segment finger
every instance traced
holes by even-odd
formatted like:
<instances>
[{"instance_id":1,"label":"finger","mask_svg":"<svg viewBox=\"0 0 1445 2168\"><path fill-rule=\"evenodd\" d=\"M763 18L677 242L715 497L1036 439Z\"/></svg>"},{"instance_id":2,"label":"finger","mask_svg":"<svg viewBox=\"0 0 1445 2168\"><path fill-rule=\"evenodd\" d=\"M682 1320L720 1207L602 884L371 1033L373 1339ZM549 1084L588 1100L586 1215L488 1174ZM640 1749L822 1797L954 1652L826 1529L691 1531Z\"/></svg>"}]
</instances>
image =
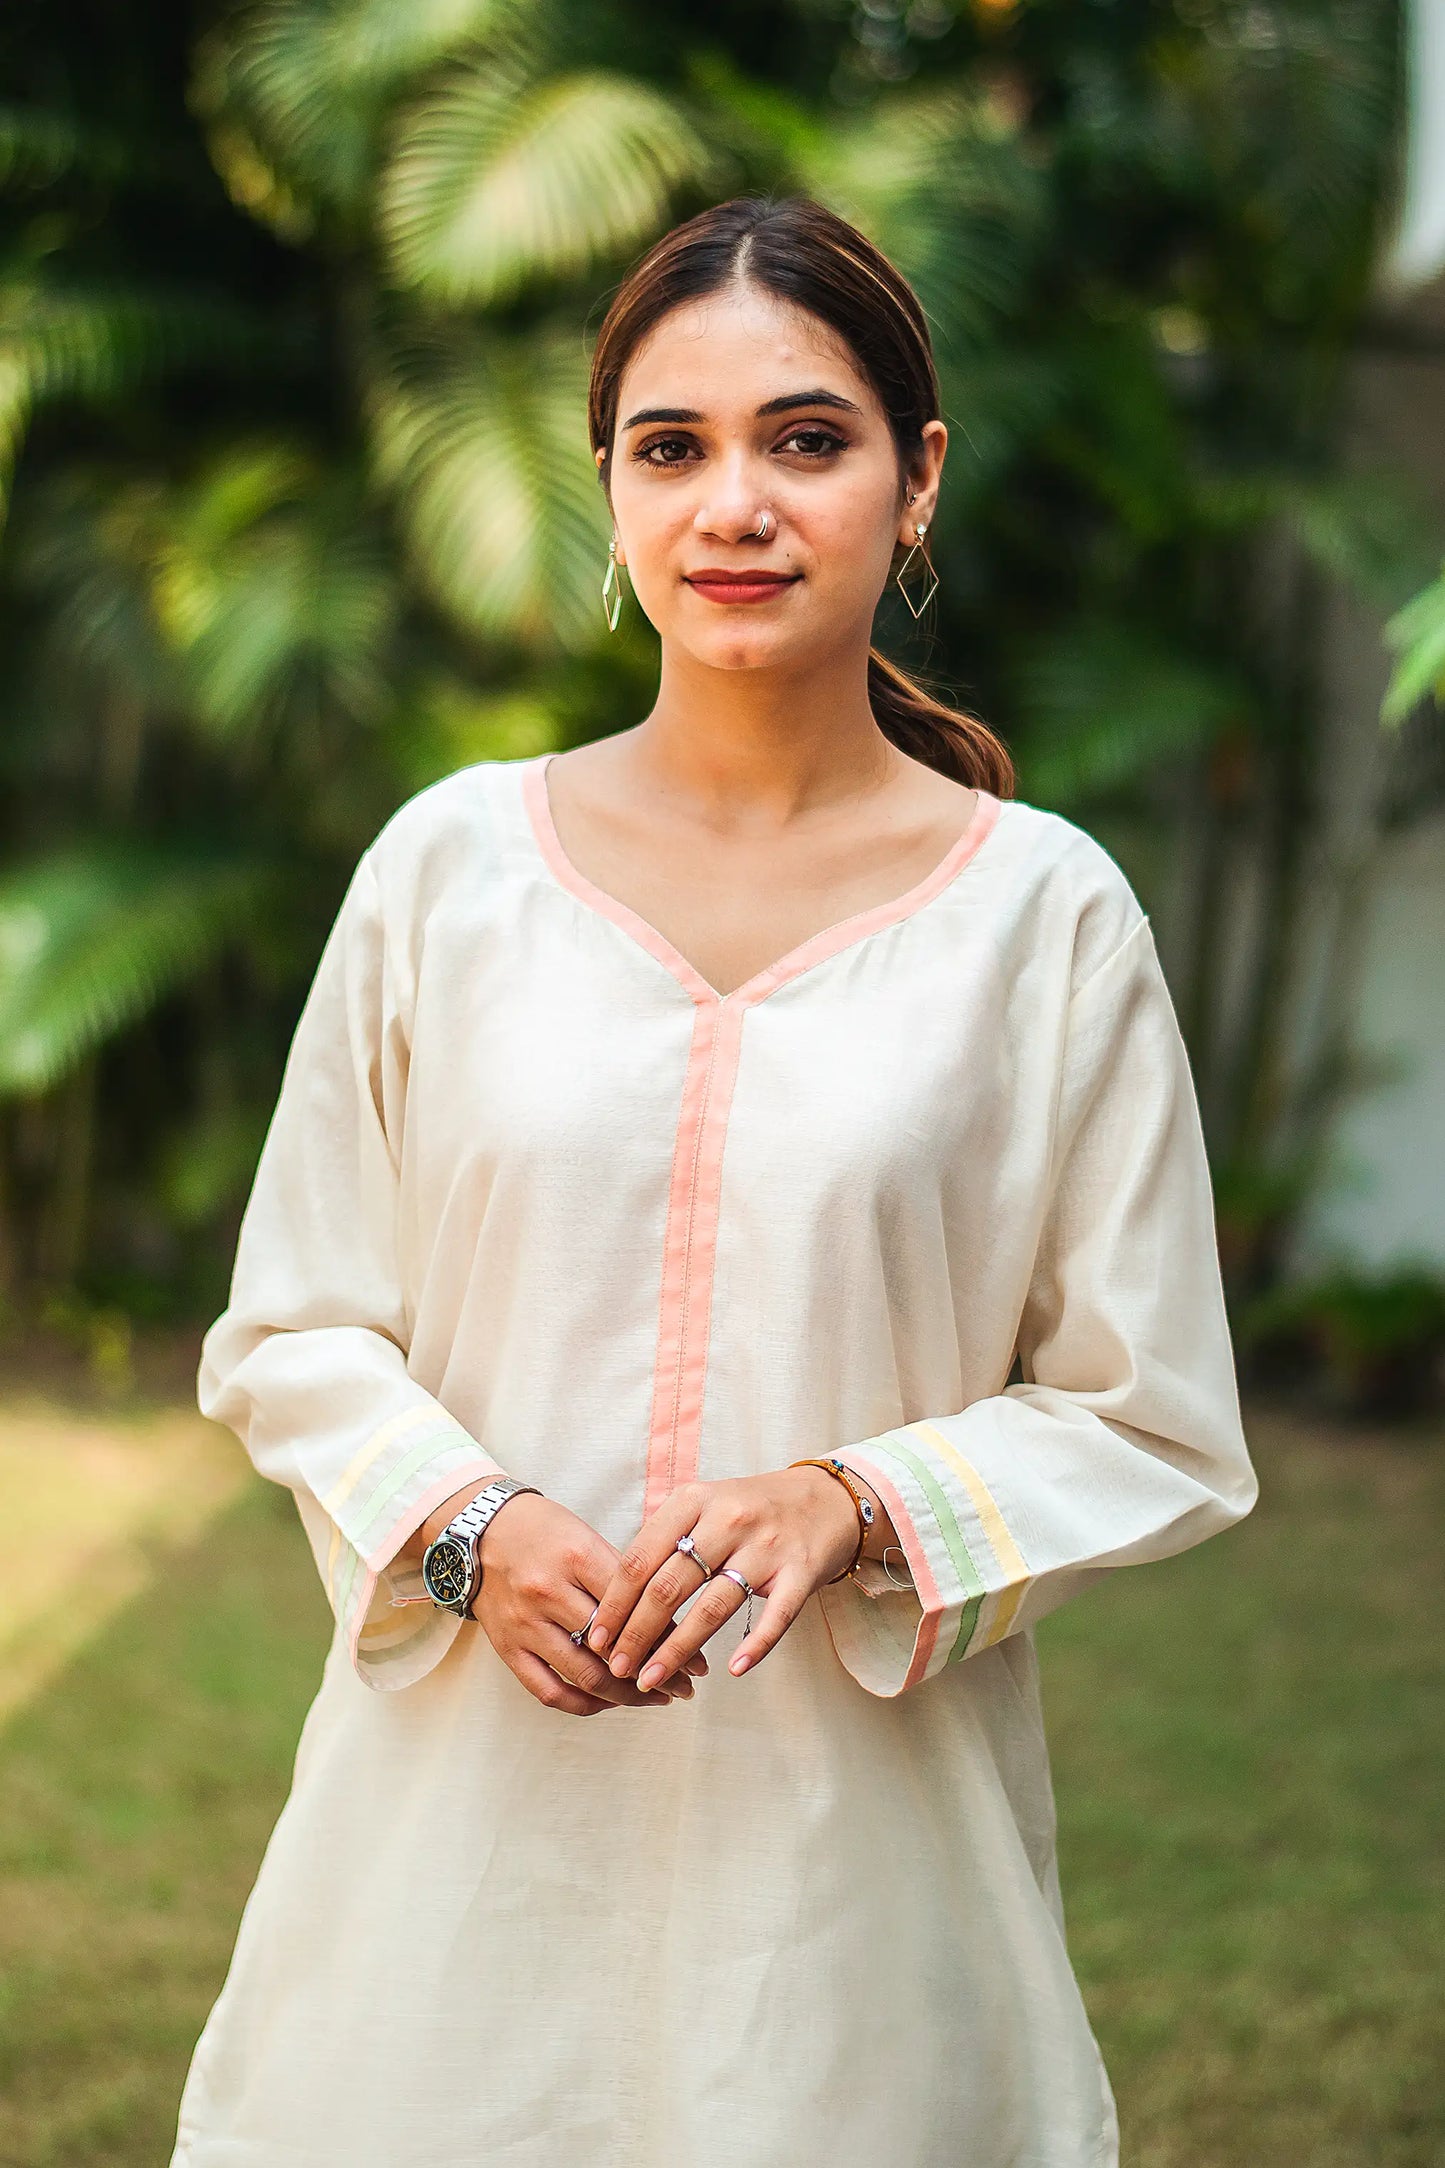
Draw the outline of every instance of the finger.
<instances>
[{"instance_id":1,"label":"finger","mask_svg":"<svg viewBox=\"0 0 1445 2168\"><path fill-rule=\"evenodd\" d=\"M617 1568L619 1556L617 1549L586 1524L579 1524L575 1543L564 1557L564 1566L586 1594L589 1613L605 1591Z\"/></svg>"},{"instance_id":2,"label":"finger","mask_svg":"<svg viewBox=\"0 0 1445 2168\"><path fill-rule=\"evenodd\" d=\"M729 1670L736 1676L754 1667L780 1640L799 1614L812 1591L811 1583L779 1574L767 1596L761 1616L751 1631L745 1634L729 1661Z\"/></svg>"},{"instance_id":3,"label":"finger","mask_svg":"<svg viewBox=\"0 0 1445 2168\"><path fill-rule=\"evenodd\" d=\"M596 1608L583 1589L576 1590L577 1603L574 1607L578 1612L577 1629L564 1624L563 1628L571 1648L587 1660L581 1668L568 1667L565 1674L589 1691L622 1701L628 1698L626 1694L609 1695L609 1689L622 1686L624 1682L616 1678L601 1659L593 1656L587 1645L572 1638L574 1632L590 1625ZM694 1678L707 1676L709 1671L706 1659L700 1653L690 1661L685 1670L669 1681L669 1697L691 1698L695 1690L691 1682Z\"/></svg>"},{"instance_id":4,"label":"finger","mask_svg":"<svg viewBox=\"0 0 1445 2168\"><path fill-rule=\"evenodd\" d=\"M630 1619L642 1592L671 1555L682 1572L676 1576L677 1595L674 1608L701 1582L700 1571L682 1554L674 1553L678 1538L694 1529L706 1499L706 1486L697 1483L683 1485L669 1495L620 1554L601 1596L596 1619L588 1635L589 1645L602 1654L611 1650L621 1627ZM635 1659L646 1645L639 1637L632 1653ZM667 1620L659 1616L655 1630L660 1630Z\"/></svg>"},{"instance_id":5,"label":"finger","mask_svg":"<svg viewBox=\"0 0 1445 2168\"><path fill-rule=\"evenodd\" d=\"M673 1629L679 1610L710 1585L695 1560L673 1549L638 1595L632 1612L619 1629L609 1661L615 1676L632 1676L648 1661L661 1639ZM699 1555L706 1558L705 1537L699 1536Z\"/></svg>"},{"instance_id":6,"label":"finger","mask_svg":"<svg viewBox=\"0 0 1445 2168\"><path fill-rule=\"evenodd\" d=\"M564 1713L585 1716L597 1714L612 1706L611 1702L581 1691L561 1678L540 1658L525 1650L519 1650L510 1661L511 1668L523 1687L544 1705Z\"/></svg>"},{"instance_id":7,"label":"finger","mask_svg":"<svg viewBox=\"0 0 1445 2168\"><path fill-rule=\"evenodd\" d=\"M678 1679L670 1682L666 1691L640 1691L634 1682L613 1677L604 1662L584 1648L579 1648L562 1628L544 1627L536 1643L536 1651L547 1664L568 1682L583 1692L619 1706L666 1704L675 1698L691 1698L696 1690L691 1680Z\"/></svg>"},{"instance_id":8,"label":"finger","mask_svg":"<svg viewBox=\"0 0 1445 2168\"><path fill-rule=\"evenodd\" d=\"M729 1618L733 1616L746 1599L744 1593L732 1579L718 1572L705 1586L686 1614L660 1642L641 1668L638 1683L650 1687L667 1678Z\"/></svg>"}]
</instances>

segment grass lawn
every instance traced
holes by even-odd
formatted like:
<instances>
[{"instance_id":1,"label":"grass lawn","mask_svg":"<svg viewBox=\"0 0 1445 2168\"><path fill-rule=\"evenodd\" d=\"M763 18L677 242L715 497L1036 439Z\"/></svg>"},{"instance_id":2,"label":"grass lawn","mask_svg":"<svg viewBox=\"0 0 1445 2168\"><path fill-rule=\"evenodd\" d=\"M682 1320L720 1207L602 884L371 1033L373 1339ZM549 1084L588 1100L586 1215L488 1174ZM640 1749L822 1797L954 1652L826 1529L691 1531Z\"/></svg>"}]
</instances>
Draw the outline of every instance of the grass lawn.
<instances>
[{"instance_id":1,"label":"grass lawn","mask_svg":"<svg viewBox=\"0 0 1445 2168\"><path fill-rule=\"evenodd\" d=\"M1445 1723L1445 1439L1334 1436L1261 1415L1250 1424L1265 1496L1246 1526L1167 1565L1117 1574L1041 1628L1072 1948L1120 2101L1129 2168L1440 2168L1445 2156L1445 1972ZM0 1736L0 2162L7 2168L160 2168L169 2155L178 2090L195 2036L222 1977L240 1908L286 1786L298 1727L318 1673L328 1622L289 1497L257 1482L192 1548L164 1555L158 1575Z\"/></svg>"}]
</instances>

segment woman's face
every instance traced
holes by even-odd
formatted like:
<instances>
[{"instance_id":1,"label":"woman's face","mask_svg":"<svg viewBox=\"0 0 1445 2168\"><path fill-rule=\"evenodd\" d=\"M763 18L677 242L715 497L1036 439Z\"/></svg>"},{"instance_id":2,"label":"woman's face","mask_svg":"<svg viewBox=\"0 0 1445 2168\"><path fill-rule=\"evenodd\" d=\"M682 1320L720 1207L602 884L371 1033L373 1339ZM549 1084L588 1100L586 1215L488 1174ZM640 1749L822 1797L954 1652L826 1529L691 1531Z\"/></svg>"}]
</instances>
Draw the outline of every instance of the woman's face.
<instances>
[{"instance_id":1,"label":"woman's face","mask_svg":"<svg viewBox=\"0 0 1445 2168\"><path fill-rule=\"evenodd\" d=\"M941 421L929 422L911 481L917 501L904 504L897 449L878 398L842 341L820 320L747 283L673 309L635 351L621 378L610 491L618 548L639 602L663 640L706 666L720 669L797 668L850 644L865 648L897 543L912 544L914 523L930 524L947 433ZM776 576L752 586L706 581L707 574ZM756 534L764 510L771 514L765 539Z\"/></svg>"}]
</instances>

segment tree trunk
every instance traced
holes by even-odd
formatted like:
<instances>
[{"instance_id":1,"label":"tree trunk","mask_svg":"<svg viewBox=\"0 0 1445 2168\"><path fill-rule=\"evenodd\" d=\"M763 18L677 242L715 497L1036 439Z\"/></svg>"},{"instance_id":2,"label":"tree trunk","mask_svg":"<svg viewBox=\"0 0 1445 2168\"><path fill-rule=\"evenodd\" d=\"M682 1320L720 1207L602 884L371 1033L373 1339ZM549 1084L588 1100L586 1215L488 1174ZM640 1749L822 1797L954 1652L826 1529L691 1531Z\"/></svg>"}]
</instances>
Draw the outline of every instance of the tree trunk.
<instances>
[{"instance_id":1,"label":"tree trunk","mask_svg":"<svg viewBox=\"0 0 1445 2168\"><path fill-rule=\"evenodd\" d=\"M1323 580L1312 564L1301 557L1296 563L1278 733L1266 763L1267 787L1260 843L1263 869L1259 928L1236 1060L1230 1139L1231 1160L1263 1177L1278 1170L1279 1125L1285 1115L1296 974L1296 938L1311 841L1318 821L1317 755L1320 737L1320 664L1325 598ZM1273 1229L1263 1229L1252 1280L1268 1277Z\"/></svg>"}]
</instances>

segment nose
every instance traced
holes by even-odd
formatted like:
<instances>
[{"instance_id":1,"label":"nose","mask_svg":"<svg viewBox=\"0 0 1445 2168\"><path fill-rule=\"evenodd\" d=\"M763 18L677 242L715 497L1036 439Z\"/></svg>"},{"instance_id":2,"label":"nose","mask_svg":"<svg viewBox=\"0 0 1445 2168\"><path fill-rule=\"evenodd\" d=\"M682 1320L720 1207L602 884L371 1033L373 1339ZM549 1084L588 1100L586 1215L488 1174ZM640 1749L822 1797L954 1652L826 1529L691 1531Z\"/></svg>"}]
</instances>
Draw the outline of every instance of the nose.
<instances>
[{"instance_id":1,"label":"nose","mask_svg":"<svg viewBox=\"0 0 1445 2168\"><path fill-rule=\"evenodd\" d=\"M728 462L721 470L715 468L707 500L700 504L694 520L694 531L730 544L738 543L750 537L757 538L763 512L769 503L765 476L759 475L752 459L740 458Z\"/></svg>"}]
</instances>

